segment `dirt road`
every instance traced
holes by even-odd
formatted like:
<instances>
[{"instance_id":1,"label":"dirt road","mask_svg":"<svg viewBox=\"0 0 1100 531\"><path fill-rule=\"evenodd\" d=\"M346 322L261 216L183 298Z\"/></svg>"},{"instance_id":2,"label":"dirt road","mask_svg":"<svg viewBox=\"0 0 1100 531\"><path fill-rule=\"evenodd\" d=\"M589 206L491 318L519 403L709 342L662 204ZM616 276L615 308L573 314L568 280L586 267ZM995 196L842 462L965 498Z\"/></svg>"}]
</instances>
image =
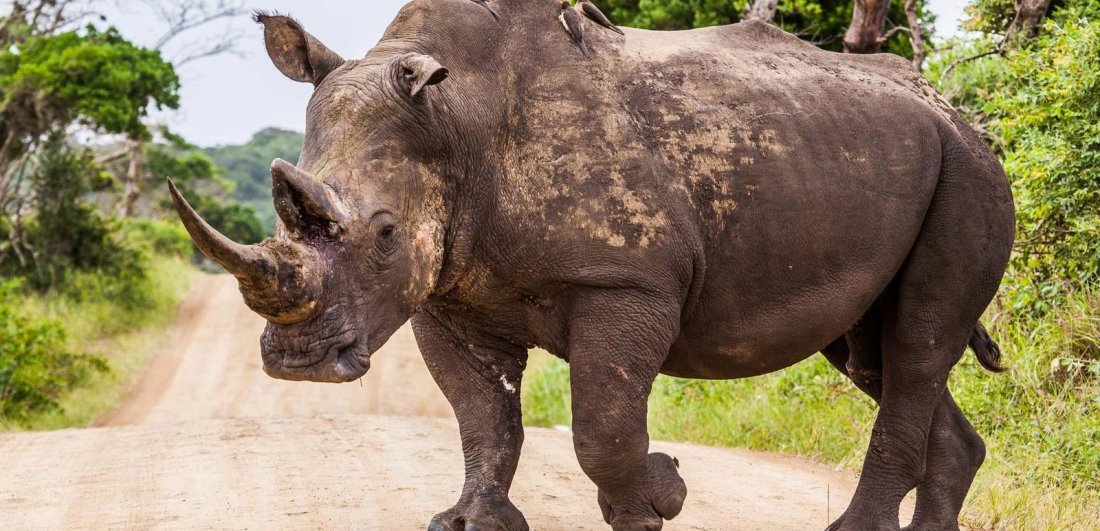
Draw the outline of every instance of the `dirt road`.
<instances>
[{"instance_id":1,"label":"dirt road","mask_svg":"<svg viewBox=\"0 0 1100 531\"><path fill-rule=\"evenodd\" d=\"M462 484L462 460L457 428L450 411L420 359L410 330L404 328L377 355L364 383L338 386L282 382L269 379L260 369L257 338L264 324L243 306L232 277L212 276L199 279L164 345L124 405L93 429L0 435L0 529L206 528L231 529L310 528L423 529L430 516L454 503ZM854 477L811 462L751 452L655 442L654 449L678 456L690 492L683 513L665 528L732 530L820 529L846 505L854 487ZM569 433L529 428L512 496L535 529L604 529L595 500L595 490L576 464Z\"/></svg>"}]
</instances>

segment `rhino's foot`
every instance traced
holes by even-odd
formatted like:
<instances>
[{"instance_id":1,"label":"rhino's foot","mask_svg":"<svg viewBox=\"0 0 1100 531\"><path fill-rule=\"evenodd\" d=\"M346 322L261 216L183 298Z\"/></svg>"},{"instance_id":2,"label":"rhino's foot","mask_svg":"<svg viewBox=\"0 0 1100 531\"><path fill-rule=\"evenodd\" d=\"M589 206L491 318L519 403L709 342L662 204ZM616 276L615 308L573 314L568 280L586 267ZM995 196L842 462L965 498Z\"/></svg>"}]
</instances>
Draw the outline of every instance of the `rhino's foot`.
<instances>
[{"instance_id":1,"label":"rhino's foot","mask_svg":"<svg viewBox=\"0 0 1100 531\"><path fill-rule=\"evenodd\" d=\"M951 522L941 525L931 525L918 523L914 523L901 529L904 531L960 531L960 527L957 522Z\"/></svg>"},{"instance_id":2,"label":"rhino's foot","mask_svg":"<svg viewBox=\"0 0 1100 531\"><path fill-rule=\"evenodd\" d=\"M877 522L865 522L855 523L856 519L847 517L847 512L828 526L825 531L862 531L866 530L881 531L899 531L899 524L896 522L884 522L880 520Z\"/></svg>"},{"instance_id":3,"label":"rhino's foot","mask_svg":"<svg viewBox=\"0 0 1100 531\"><path fill-rule=\"evenodd\" d=\"M614 519L610 522L612 531L660 531L663 527L663 521L660 517L652 518L647 518L634 515L624 515Z\"/></svg>"},{"instance_id":4,"label":"rhino's foot","mask_svg":"<svg viewBox=\"0 0 1100 531\"><path fill-rule=\"evenodd\" d=\"M841 527L845 519L844 515L841 515L841 517L834 521L825 528L825 531L838 531Z\"/></svg>"},{"instance_id":5,"label":"rhino's foot","mask_svg":"<svg viewBox=\"0 0 1100 531\"><path fill-rule=\"evenodd\" d=\"M663 520L670 520L680 513L687 494L686 484L678 473L679 464L677 460L663 453L651 453L648 457L646 495L654 514L649 516L629 514L616 515L602 490L598 491L598 500L605 522L609 523L615 531L658 530L662 528Z\"/></svg>"},{"instance_id":6,"label":"rhino's foot","mask_svg":"<svg viewBox=\"0 0 1100 531\"><path fill-rule=\"evenodd\" d=\"M461 503L433 517L428 527L428 531L528 531L529 527L522 513L507 499L501 500L480 500L469 503Z\"/></svg>"}]
</instances>

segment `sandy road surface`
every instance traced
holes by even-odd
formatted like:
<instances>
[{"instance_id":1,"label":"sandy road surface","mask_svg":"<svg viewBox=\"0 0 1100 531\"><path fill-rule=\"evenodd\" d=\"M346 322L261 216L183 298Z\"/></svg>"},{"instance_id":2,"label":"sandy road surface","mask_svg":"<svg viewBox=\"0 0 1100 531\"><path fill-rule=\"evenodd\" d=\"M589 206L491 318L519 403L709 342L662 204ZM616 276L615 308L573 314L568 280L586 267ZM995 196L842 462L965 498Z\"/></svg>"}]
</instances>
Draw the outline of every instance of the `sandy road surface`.
<instances>
[{"instance_id":1,"label":"sandy road surface","mask_svg":"<svg viewBox=\"0 0 1100 531\"><path fill-rule=\"evenodd\" d=\"M462 460L457 430L448 407L421 362L410 330L401 330L375 358L370 375L359 384L336 386L272 381L260 371L257 338L263 323L244 308L231 277L204 277L197 284L159 355L121 409L92 429L0 435L0 529L295 528L422 529L432 514L453 504L462 485ZM845 506L855 484L852 477L809 462L750 452L657 442L653 448L679 457L690 494L683 513L665 529L820 529ZM530 428L512 495L534 529L603 529L594 490L577 466L568 433Z\"/></svg>"}]
</instances>

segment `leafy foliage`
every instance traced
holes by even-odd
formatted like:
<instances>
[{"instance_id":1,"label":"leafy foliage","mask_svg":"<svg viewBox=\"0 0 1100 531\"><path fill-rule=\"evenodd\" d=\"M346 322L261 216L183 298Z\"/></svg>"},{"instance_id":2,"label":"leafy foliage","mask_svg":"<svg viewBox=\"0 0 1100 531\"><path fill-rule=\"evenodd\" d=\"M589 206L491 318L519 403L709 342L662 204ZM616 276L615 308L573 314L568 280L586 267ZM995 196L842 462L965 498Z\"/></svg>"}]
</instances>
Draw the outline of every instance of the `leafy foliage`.
<instances>
[{"instance_id":1,"label":"leafy foliage","mask_svg":"<svg viewBox=\"0 0 1100 531\"><path fill-rule=\"evenodd\" d=\"M1001 34L1006 30L1014 18L1015 10L1014 6L1015 0L977 0L964 9L969 17L962 25L966 30L990 34Z\"/></svg>"},{"instance_id":2,"label":"leafy foliage","mask_svg":"<svg viewBox=\"0 0 1100 531\"><path fill-rule=\"evenodd\" d=\"M1014 189L1018 212L1019 238L1009 277L1009 303L1014 307L1049 311L1053 299L1075 288L1096 285L1100 278L1100 246L1095 245L1100 232L1100 4L1076 1L1054 12L1037 37L1006 53L963 64L938 82L955 103L968 112L968 118L982 129L1002 159ZM957 55L947 55L930 68L936 78L946 61L954 61ZM972 45L965 53L992 45L990 36Z\"/></svg>"},{"instance_id":3,"label":"leafy foliage","mask_svg":"<svg viewBox=\"0 0 1100 531\"><path fill-rule=\"evenodd\" d=\"M20 420L32 413L58 409L60 396L80 383L93 373L108 371L107 365L102 358L77 354L65 349L65 331L58 321L27 318L22 314L23 302L19 281L0 281L0 421Z\"/></svg>"},{"instance_id":4,"label":"leafy foliage","mask_svg":"<svg viewBox=\"0 0 1100 531\"><path fill-rule=\"evenodd\" d=\"M603 0L599 4L612 20L622 25L644 29L673 30L705 27L733 23L741 20L752 0ZM853 6L851 0L789 0L778 3L775 21L778 26L831 51L843 51L842 38L851 21ZM883 50L910 58L913 52L906 33L895 32L883 46ZM901 2L893 2L887 15L887 28L905 24L906 16ZM922 25L927 28L931 27L935 17L929 12L920 8Z\"/></svg>"},{"instance_id":5,"label":"leafy foliage","mask_svg":"<svg viewBox=\"0 0 1100 531\"><path fill-rule=\"evenodd\" d=\"M146 137L150 134L142 120L147 114L147 107L150 102L158 108L177 108L179 81L173 68L154 51L138 47L127 41L113 27L101 32L90 25L82 32L73 31L52 35L30 37L13 49L0 52L0 104L5 128L34 136L54 131L76 122L107 133L119 133L134 137Z\"/></svg>"},{"instance_id":6,"label":"leafy foliage","mask_svg":"<svg viewBox=\"0 0 1100 531\"><path fill-rule=\"evenodd\" d=\"M152 178L148 179L149 185L162 192L165 178L172 178L181 189L191 204L204 219L228 237L242 243L259 243L266 234L260 221L253 209L229 198L235 188L235 183L222 177L223 169L207 154L191 145L178 140L167 144L148 144L145 149L146 171ZM168 199L163 197L163 210L171 212Z\"/></svg>"}]
</instances>

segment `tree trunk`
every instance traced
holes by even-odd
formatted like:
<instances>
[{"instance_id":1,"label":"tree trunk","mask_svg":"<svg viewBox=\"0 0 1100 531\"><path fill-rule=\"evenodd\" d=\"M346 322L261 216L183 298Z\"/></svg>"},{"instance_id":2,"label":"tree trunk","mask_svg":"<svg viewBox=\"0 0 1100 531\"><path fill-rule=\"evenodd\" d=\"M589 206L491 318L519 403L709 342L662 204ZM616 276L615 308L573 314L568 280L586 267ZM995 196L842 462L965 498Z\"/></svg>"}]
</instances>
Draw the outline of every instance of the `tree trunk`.
<instances>
[{"instance_id":1,"label":"tree trunk","mask_svg":"<svg viewBox=\"0 0 1100 531\"><path fill-rule=\"evenodd\" d=\"M1038 33L1039 27L1049 8L1052 0L1015 0L1015 7L1016 14L1006 33L1006 38L1010 38L1020 31L1025 37L1029 39L1035 37Z\"/></svg>"},{"instance_id":2,"label":"tree trunk","mask_svg":"<svg viewBox=\"0 0 1100 531\"><path fill-rule=\"evenodd\" d=\"M754 0L750 5L745 16L745 20L758 20L770 23L773 22L777 8L778 0Z\"/></svg>"},{"instance_id":3,"label":"tree trunk","mask_svg":"<svg viewBox=\"0 0 1100 531\"><path fill-rule=\"evenodd\" d=\"M855 0L852 22L843 39L845 53L856 53L865 54L878 52L881 46L885 42L884 33L884 28L887 11L890 4L889 0Z\"/></svg>"},{"instance_id":4,"label":"tree trunk","mask_svg":"<svg viewBox=\"0 0 1100 531\"><path fill-rule=\"evenodd\" d=\"M119 214L124 218L129 218L133 216L136 203L140 195L141 159L143 148L143 143L135 140L131 152L131 156L127 172L126 172L123 185L124 194Z\"/></svg>"},{"instance_id":5,"label":"tree trunk","mask_svg":"<svg viewBox=\"0 0 1100 531\"><path fill-rule=\"evenodd\" d=\"M923 62L925 58L925 49L922 31L917 10L917 0L904 0L904 7L909 27L909 36L913 51L913 56L912 63L919 72L922 68Z\"/></svg>"}]
</instances>

